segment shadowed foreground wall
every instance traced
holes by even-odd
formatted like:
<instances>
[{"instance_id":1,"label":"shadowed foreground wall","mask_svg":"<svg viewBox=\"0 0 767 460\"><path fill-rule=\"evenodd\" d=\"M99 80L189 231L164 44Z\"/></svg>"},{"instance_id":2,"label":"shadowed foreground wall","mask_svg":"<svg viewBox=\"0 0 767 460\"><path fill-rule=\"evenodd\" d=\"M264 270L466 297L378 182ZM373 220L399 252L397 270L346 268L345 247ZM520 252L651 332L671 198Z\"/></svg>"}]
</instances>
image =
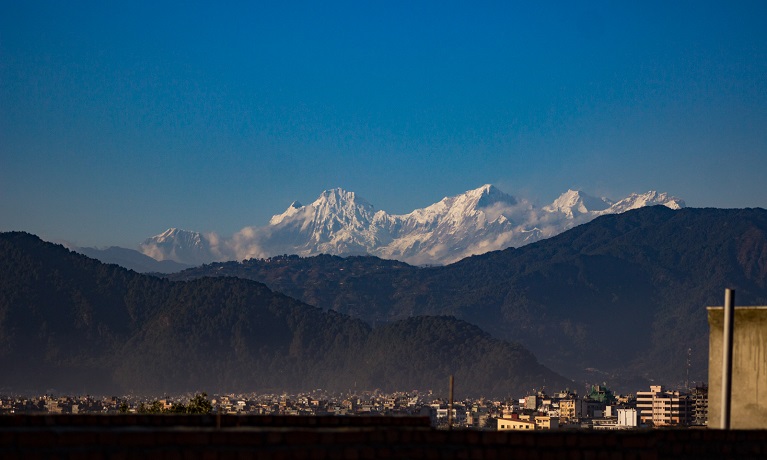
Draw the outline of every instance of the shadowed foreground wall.
<instances>
[{"instance_id":1,"label":"shadowed foreground wall","mask_svg":"<svg viewBox=\"0 0 767 460\"><path fill-rule=\"evenodd\" d=\"M767 307L734 307L733 336L731 423L731 429L767 429ZM723 345L723 307L708 307L708 318L710 330L709 351L709 422L708 427L719 428L721 419L722 365Z\"/></svg>"},{"instance_id":2,"label":"shadowed foreground wall","mask_svg":"<svg viewBox=\"0 0 767 460\"><path fill-rule=\"evenodd\" d=\"M413 417L225 417L155 416L5 416L0 418L0 458L119 459L372 459L403 458L440 459L494 459L507 458L524 459L617 460L767 458L767 431L665 430L615 432L537 432L530 433L459 431L440 431L429 428L429 419Z\"/></svg>"}]
</instances>

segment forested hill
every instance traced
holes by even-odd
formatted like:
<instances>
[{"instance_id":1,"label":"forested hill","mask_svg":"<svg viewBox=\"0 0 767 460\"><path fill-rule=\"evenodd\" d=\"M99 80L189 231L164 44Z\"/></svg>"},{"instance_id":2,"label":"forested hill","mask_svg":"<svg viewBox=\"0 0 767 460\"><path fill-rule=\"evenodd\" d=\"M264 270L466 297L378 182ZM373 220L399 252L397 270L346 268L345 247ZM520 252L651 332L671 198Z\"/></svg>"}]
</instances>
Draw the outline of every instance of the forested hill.
<instances>
[{"instance_id":1,"label":"forested hill","mask_svg":"<svg viewBox=\"0 0 767 460\"><path fill-rule=\"evenodd\" d=\"M316 306L333 309L378 324L414 315L449 314L478 325L497 337L518 340L533 351L543 363L563 373L619 385L625 381L651 380L669 385L682 384L686 378L688 349L691 356L689 374L691 382L707 379L708 328L704 307L721 304L725 287L735 288L738 305L767 305L767 211L760 209L684 209L674 211L660 205L602 217L547 240L522 247L475 256L445 267L418 268L370 257L287 257L206 265L173 275L173 280L212 275L233 275L253 279Z\"/></svg>"},{"instance_id":2,"label":"forested hill","mask_svg":"<svg viewBox=\"0 0 767 460\"><path fill-rule=\"evenodd\" d=\"M544 382L555 388L572 384L539 364L529 352L518 345L496 340L476 327L451 317L416 317L371 330L363 321L331 311L324 311L275 292L260 283L231 277L207 278L186 282L175 282L136 273L113 265L106 265L25 233L0 233L0 370L0 390L23 392L53 390L83 393L137 392L154 394L201 390L212 392L237 391L296 391L321 388L339 392L354 387L390 390L443 388L450 373L464 383L463 395L520 395Z\"/></svg>"}]
</instances>

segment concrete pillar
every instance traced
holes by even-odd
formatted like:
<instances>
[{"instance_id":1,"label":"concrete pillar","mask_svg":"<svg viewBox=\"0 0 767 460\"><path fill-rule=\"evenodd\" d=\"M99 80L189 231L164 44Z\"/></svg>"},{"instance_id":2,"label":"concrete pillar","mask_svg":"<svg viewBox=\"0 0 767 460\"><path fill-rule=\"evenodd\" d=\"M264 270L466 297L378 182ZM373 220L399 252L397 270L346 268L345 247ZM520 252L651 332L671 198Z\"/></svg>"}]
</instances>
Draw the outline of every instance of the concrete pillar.
<instances>
[{"instance_id":1,"label":"concrete pillar","mask_svg":"<svg viewBox=\"0 0 767 460\"><path fill-rule=\"evenodd\" d=\"M767 429L767 305L758 307L734 307L734 318L732 365L731 402L730 410L731 416L730 427L734 429ZM724 308L720 307L708 307L709 337L709 388L708 427L713 428L720 428L722 404L721 400L722 384Z\"/></svg>"}]
</instances>

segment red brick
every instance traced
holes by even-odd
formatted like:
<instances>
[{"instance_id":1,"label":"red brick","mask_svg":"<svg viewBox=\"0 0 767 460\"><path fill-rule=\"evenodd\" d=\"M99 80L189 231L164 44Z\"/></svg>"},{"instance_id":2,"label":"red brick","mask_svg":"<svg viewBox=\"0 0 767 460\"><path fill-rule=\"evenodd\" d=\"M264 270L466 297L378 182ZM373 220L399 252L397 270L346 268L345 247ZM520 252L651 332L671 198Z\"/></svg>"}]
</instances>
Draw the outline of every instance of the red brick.
<instances>
[{"instance_id":1,"label":"red brick","mask_svg":"<svg viewBox=\"0 0 767 460\"><path fill-rule=\"evenodd\" d=\"M336 442L336 433L331 431L327 431L329 432L325 432L321 433L320 438L320 444L323 445L334 445Z\"/></svg>"},{"instance_id":2,"label":"red brick","mask_svg":"<svg viewBox=\"0 0 767 460\"><path fill-rule=\"evenodd\" d=\"M358 431L357 429L352 431L343 431L336 434L336 442L340 444L363 444L368 441L367 432Z\"/></svg>"},{"instance_id":3,"label":"red brick","mask_svg":"<svg viewBox=\"0 0 767 460\"><path fill-rule=\"evenodd\" d=\"M344 449L343 459L348 460L356 460L360 458L358 449L348 447Z\"/></svg>"},{"instance_id":4,"label":"red brick","mask_svg":"<svg viewBox=\"0 0 767 460\"><path fill-rule=\"evenodd\" d=\"M546 434L546 435L541 434L541 436L546 436L541 440L541 444L549 448L559 448L564 446L565 442L565 437L559 434L553 435Z\"/></svg>"},{"instance_id":5,"label":"red brick","mask_svg":"<svg viewBox=\"0 0 767 460\"><path fill-rule=\"evenodd\" d=\"M385 442L390 443L395 443L399 442L399 432L392 430L388 430L384 432L383 432L385 440Z\"/></svg>"},{"instance_id":6,"label":"red brick","mask_svg":"<svg viewBox=\"0 0 767 460\"><path fill-rule=\"evenodd\" d=\"M325 460L327 457L327 449L318 447L316 448L311 449L309 457L313 460Z\"/></svg>"},{"instance_id":7,"label":"red brick","mask_svg":"<svg viewBox=\"0 0 767 460\"><path fill-rule=\"evenodd\" d=\"M568 460L582 460L583 458L579 449L567 449L568 453Z\"/></svg>"},{"instance_id":8,"label":"red brick","mask_svg":"<svg viewBox=\"0 0 767 460\"><path fill-rule=\"evenodd\" d=\"M588 433L580 436L579 441L579 446L584 447L601 447L604 445L604 441L603 436L598 434Z\"/></svg>"},{"instance_id":9,"label":"red brick","mask_svg":"<svg viewBox=\"0 0 767 460\"><path fill-rule=\"evenodd\" d=\"M475 431L468 431L467 429L466 433L466 437L465 442L469 443L470 444L475 445L480 443L482 439L479 432Z\"/></svg>"},{"instance_id":10,"label":"red brick","mask_svg":"<svg viewBox=\"0 0 767 460\"><path fill-rule=\"evenodd\" d=\"M467 449L460 449L455 452L455 458L462 460L470 460L471 458L470 451Z\"/></svg>"},{"instance_id":11,"label":"red brick","mask_svg":"<svg viewBox=\"0 0 767 460\"><path fill-rule=\"evenodd\" d=\"M200 456L198 450L193 448L185 448L181 450L182 458L185 460L199 460Z\"/></svg>"},{"instance_id":12,"label":"red brick","mask_svg":"<svg viewBox=\"0 0 767 460\"><path fill-rule=\"evenodd\" d=\"M177 432L170 432L166 434L168 443L172 442L184 446L191 446L206 445L210 444L210 437L208 433L195 431L181 431Z\"/></svg>"},{"instance_id":13,"label":"red brick","mask_svg":"<svg viewBox=\"0 0 767 460\"><path fill-rule=\"evenodd\" d=\"M87 446L92 445L97 443L97 433L92 431L87 432L67 432L59 436L58 445L74 446Z\"/></svg>"},{"instance_id":14,"label":"red brick","mask_svg":"<svg viewBox=\"0 0 767 460\"><path fill-rule=\"evenodd\" d=\"M631 434L632 435L626 435L621 437L620 445L625 448L645 448L648 444L646 436L643 436Z\"/></svg>"},{"instance_id":15,"label":"red brick","mask_svg":"<svg viewBox=\"0 0 767 460\"><path fill-rule=\"evenodd\" d=\"M470 449L470 458L473 460L482 460L485 458L484 451L480 446L476 446Z\"/></svg>"},{"instance_id":16,"label":"red brick","mask_svg":"<svg viewBox=\"0 0 767 460\"><path fill-rule=\"evenodd\" d=\"M318 443L320 439L320 435L315 431L291 431L286 433L285 434L285 440L287 444L292 445L299 445L314 444Z\"/></svg>"},{"instance_id":17,"label":"red brick","mask_svg":"<svg viewBox=\"0 0 767 460\"><path fill-rule=\"evenodd\" d=\"M156 445L157 437L155 433L151 431L141 431L137 432L124 433L126 434L121 437L125 444L133 446L151 446Z\"/></svg>"}]
</instances>

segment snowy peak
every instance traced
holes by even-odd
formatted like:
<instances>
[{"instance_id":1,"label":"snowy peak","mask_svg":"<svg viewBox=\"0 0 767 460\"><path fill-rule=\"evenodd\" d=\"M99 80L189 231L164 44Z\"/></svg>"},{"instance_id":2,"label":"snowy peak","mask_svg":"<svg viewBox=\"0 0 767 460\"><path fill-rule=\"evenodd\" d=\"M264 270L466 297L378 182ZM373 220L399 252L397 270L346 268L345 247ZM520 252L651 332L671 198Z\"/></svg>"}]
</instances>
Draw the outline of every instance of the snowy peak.
<instances>
[{"instance_id":1,"label":"snowy peak","mask_svg":"<svg viewBox=\"0 0 767 460\"><path fill-rule=\"evenodd\" d=\"M475 254L525 245L557 234L602 215L619 213L649 205L664 205L672 209L685 207L684 201L666 194L652 191L641 194L632 194L616 202L606 198L596 198L581 191L568 190L549 205L539 208L524 199L518 199L501 191L492 185L486 184L476 189L443 199L436 203L403 215L391 215L374 207L358 195L340 188L325 190L312 204L304 206L296 200L281 214L274 215L265 227L245 227L230 238L223 239L213 234L204 234L172 228L141 243L141 252L158 260L169 260L196 265L217 260L240 260L245 258L292 254L307 256L323 253L340 255L369 254L416 264L439 264L450 263Z\"/></svg>"},{"instance_id":2,"label":"snowy peak","mask_svg":"<svg viewBox=\"0 0 767 460\"><path fill-rule=\"evenodd\" d=\"M152 243L159 244L165 243L174 244L183 244L202 245L202 236L200 232L189 231L176 228L170 228L162 233L153 237L149 238L144 241L144 244Z\"/></svg>"},{"instance_id":3,"label":"snowy peak","mask_svg":"<svg viewBox=\"0 0 767 460\"><path fill-rule=\"evenodd\" d=\"M406 215L400 217L405 221L409 220L420 225L435 225L440 222L450 222L457 225L481 214L484 215L486 210L490 213L487 217L491 220L495 220L502 216L504 210L517 204L517 200L513 197L508 195L491 185L487 184L481 187L453 197L445 197L439 202L422 209L418 209Z\"/></svg>"},{"instance_id":4,"label":"snowy peak","mask_svg":"<svg viewBox=\"0 0 767 460\"><path fill-rule=\"evenodd\" d=\"M475 209L480 209L492 206L501 203L508 206L512 206L517 204L516 198L501 191L492 185L488 184L476 189L468 192L464 194Z\"/></svg>"},{"instance_id":5,"label":"snowy peak","mask_svg":"<svg viewBox=\"0 0 767 460\"><path fill-rule=\"evenodd\" d=\"M654 191L650 191L643 194L632 193L627 197L617 202L611 207L612 213L621 213L629 210L636 209L646 206L663 205L672 209L677 210L685 207L686 205L684 201L676 197L670 196L666 193L661 193Z\"/></svg>"},{"instance_id":6,"label":"snowy peak","mask_svg":"<svg viewBox=\"0 0 767 460\"><path fill-rule=\"evenodd\" d=\"M293 201L284 213L278 215L274 215L269 222L270 225L277 225L284 220L289 217L293 216L305 207L301 203L297 201Z\"/></svg>"},{"instance_id":7,"label":"snowy peak","mask_svg":"<svg viewBox=\"0 0 767 460\"><path fill-rule=\"evenodd\" d=\"M557 212L565 214L569 218L573 218L577 215L598 211L603 211L609 208L613 204L612 201L606 198L596 198L583 192L570 189L558 197L553 203L542 208L545 212Z\"/></svg>"},{"instance_id":8,"label":"snowy peak","mask_svg":"<svg viewBox=\"0 0 767 460\"><path fill-rule=\"evenodd\" d=\"M568 219L577 219L581 217L594 217L605 214L613 214L620 213L646 206L663 205L675 210L685 207L684 201L664 193L652 191L641 194L632 193L627 197L616 202L604 197L600 198L593 197L580 191L568 190L559 197L551 204L543 207L542 210L549 213L561 213Z\"/></svg>"},{"instance_id":9,"label":"snowy peak","mask_svg":"<svg viewBox=\"0 0 767 460\"><path fill-rule=\"evenodd\" d=\"M311 206L316 210L315 215L320 218L324 219L337 217L342 220L367 221L371 220L375 212L374 208L370 203L359 197L353 192L346 191L340 188L324 191L319 197Z\"/></svg>"},{"instance_id":10,"label":"snowy peak","mask_svg":"<svg viewBox=\"0 0 767 460\"><path fill-rule=\"evenodd\" d=\"M294 201L284 213L273 216L268 223L274 226L291 220L298 215L302 219L306 219L310 215L312 220L317 224L322 225L322 222L339 221L347 221L365 224L373 218L375 211L373 206L353 192L349 192L340 188L323 191L318 198L309 206L302 206L300 202Z\"/></svg>"},{"instance_id":11,"label":"snowy peak","mask_svg":"<svg viewBox=\"0 0 767 460\"><path fill-rule=\"evenodd\" d=\"M176 228L170 228L163 233L147 239L140 244L139 248L142 253L159 261L170 260L187 264L196 265L216 260L210 246L210 238L198 232L183 230Z\"/></svg>"}]
</instances>

